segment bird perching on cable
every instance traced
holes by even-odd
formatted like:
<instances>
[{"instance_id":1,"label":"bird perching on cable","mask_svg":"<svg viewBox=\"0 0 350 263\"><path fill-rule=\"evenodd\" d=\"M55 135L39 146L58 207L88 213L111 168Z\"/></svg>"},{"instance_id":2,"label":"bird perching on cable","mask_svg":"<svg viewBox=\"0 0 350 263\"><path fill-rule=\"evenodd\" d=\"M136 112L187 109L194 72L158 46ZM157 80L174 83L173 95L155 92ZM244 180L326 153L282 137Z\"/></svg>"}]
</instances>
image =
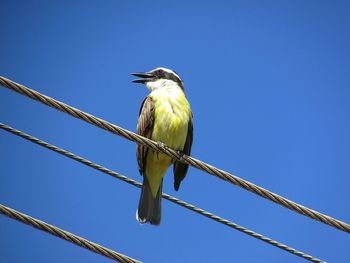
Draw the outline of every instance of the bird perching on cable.
<instances>
[{"instance_id":1,"label":"bird perching on cable","mask_svg":"<svg viewBox=\"0 0 350 263\"><path fill-rule=\"evenodd\" d=\"M157 68L145 73L131 73L135 76L140 78L132 82L145 84L151 92L144 100L140 109L137 127L137 133L152 140L156 141L184 154L190 155L193 138L193 118L189 103L185 95L183 82L179 76L174 71L164 68ZM188 169L188 165L171 159L170 157L164 154L156 152L142 145L137 144L137 158L139 171L143 178L143 184L138 209L136 214L137 220L141 223L149 223L155 225L159 225L161 220L161 210L162 188L163 178L170 165L173 164L174 180L174 187L177 192L181 182L185 177Z\"/></svg>"}]
</instances>

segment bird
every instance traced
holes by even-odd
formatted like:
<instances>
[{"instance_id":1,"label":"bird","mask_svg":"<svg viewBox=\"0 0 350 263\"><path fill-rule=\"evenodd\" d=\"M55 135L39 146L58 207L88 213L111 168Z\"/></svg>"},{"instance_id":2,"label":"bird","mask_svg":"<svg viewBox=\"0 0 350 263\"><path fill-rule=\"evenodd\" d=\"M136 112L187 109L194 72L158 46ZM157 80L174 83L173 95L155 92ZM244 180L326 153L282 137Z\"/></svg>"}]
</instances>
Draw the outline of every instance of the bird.
<instances>
[{"instance_id":1,"label":"bird","mask_svg":"<svg viewBox=\"0 0 350 263\"><path fill-rule=\"evenodd\" d=\"M140 107L137 128L137 133L158 143L162 146L166 145L181 154L190 155L193 141L193 116L191 108L185 94L184 83L177 73L173 70L162 67L159 67L144 73L131 73L138 78L131 82L144 84L150 91L149 95L144 99ZM155 225L159 225L161 221L161 206L163 178L169 168L173 163L174 185L174 189L178 191L182 180L185 178L188 170L188 165L175 160L164 154L156 152L138 143L136 151L137 160L139 173L143 176L143 183L138 208L136 212L136 217L140 224L148 223Z\"/></svg>"}]
</instances>

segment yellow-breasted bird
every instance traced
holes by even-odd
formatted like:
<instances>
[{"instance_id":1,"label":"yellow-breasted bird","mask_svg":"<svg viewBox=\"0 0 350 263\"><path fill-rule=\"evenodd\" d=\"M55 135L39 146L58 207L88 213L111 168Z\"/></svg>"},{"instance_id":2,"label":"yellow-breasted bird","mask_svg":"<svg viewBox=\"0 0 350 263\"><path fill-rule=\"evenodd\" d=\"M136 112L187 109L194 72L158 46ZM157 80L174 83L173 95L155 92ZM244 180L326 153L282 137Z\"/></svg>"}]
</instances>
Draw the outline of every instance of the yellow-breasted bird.
<instances>
[{"instance_id":1,"label":"yellow-breasted bird","mask_svg":"<svg viewBox=\"0 0 350 263\"><path fill-rule=\"evenodd\" d=\"M135 76L140 78L132 82L145 84L151 92L144 100L140 109L137 127L137 133L145 137L164 144L177 151L179 151L190 156L193 139L193 118L189 103L185 97L183 81L174 71L164 68L157 68L145 73L131 73ZM159 225L161 220L161 201L163 177L171 164L173 163L174 181L174 187L177 192L181 182L185 177L188 169L188 165L173 160L164 154L155 152L142 145L137 145L137 153L138 169L143 178L143 184L138 209L136 214L137 220L141 223L150 223L154 225Z\"/></svg>"}]
</instances>

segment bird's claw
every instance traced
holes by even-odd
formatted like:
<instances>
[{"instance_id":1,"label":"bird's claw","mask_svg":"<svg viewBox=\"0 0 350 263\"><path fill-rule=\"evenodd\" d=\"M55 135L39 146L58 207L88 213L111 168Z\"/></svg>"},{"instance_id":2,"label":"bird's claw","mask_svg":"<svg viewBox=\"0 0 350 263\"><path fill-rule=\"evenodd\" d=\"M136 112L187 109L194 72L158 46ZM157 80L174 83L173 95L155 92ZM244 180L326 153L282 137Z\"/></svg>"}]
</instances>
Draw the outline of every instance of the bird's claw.
<instances>
[{"instance_id":1,"label":"bird's claw","mask_svg":"<svg viewBox=\"0 0 350 263\"><path fill-rule=\"evenodd\" d=\"M180 161L183 160L184 153L180 150L175 151L177 152L178 156L178 157Z\"/></svg>"},{"instance_id":2,"label":"bird's claw","mask_svg":"<svg viewBox=\"0 0 350 263\"><path fill-rule=\"evenodd\" d=\"M163 150L167 148L166 144L162 143L164 142L157 141L157 144L159 148L163 149ZM157 152L157 159L159 159L159 152Z\"/></svg>"},{"instance_id":3,"label":"bird's claw","mask_svg":"<svg viewBox=\"0 0 350 263\"><path fill-rule=\"evenodd\" d=\"M178 156L177 156L180 161L183 160L184 153L180 150L178 150L176 151ZM168 148L168 146L162 142L158 141L157 140L157 144L160 148L164 149ZM157 152L157 158L159 153L160 152Z\"/></svg>"},{"instance_id":4,"label":"bird's claw","mask_svg":"<svg viewBox=\"0 0 350 263\"><path fill-rule=\"evenodd\" d=\"M165 149L167 147L166 144L162 143L164 142L157 141L157 145L161 148Z\"/></svg>"}]
</instances>

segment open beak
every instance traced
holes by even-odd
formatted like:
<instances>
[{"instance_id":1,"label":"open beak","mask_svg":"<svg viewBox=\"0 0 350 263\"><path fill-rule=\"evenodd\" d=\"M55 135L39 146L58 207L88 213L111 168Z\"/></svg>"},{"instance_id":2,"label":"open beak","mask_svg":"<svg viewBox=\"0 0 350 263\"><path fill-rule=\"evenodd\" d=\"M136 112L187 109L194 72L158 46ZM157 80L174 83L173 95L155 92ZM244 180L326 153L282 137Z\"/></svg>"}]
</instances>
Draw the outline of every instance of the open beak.
<instances>
[{"instance_id":1,"label":"open beak","mask_svg":"<svg viewBox=\"0 0 350 263\"><path fill-rule=\"evenodd\" d=\"M152 74L148 73L131 73L131 75L141 78L139 79L132 80L132 82L137 83L141 83L143 84L149 81L151 81L156 77Z\"/></svg>"}]
</instances>

